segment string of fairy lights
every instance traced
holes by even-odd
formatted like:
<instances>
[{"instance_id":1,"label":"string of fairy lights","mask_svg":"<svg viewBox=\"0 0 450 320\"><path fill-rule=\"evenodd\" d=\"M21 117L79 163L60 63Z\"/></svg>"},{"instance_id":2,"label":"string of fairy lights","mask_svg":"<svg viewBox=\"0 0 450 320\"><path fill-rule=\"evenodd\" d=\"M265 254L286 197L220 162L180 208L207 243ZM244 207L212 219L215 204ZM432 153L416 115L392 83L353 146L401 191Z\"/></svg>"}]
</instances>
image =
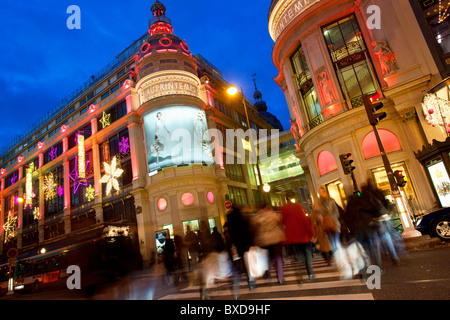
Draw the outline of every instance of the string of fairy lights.
<instances>
[{"instance_id":1,"label":"string of fairy lights","mask_svg":"<svg viewBox=\"0 0 450 320\"><path fill-rule=\"evenodd\" d=\"M441 23L445 21L450 15L449 9L450 7L450 0L447 0L447 4L444 10L444 5L442 4L442 0L439 0L439 23Z\"/></svg>"},{"instance_id":2,"label":"string of fairy lights","mask_svg":"<svg viewBox=\"0 0 450 320\"><path fill-rule=\"evenodd\" d=\"M77 145L76 168L74 169L75 173L71 173L69 176L74 182L74 193L76 193L80 185L86 186L85 193L85 197L88 202L95 200L95 188L90 184L88 185L86 179L87 162L85 159L85 150L84 135L78 134L76 141ZM105 172L98 183L102 184L106 184L106 196L110 195L113 189L119 192L120 190L119 179L125 171L119 167L120 162L115 155L109 163L104 161L103 165ZM25 195L24 193L25 204L24 208L28 208L33 209L33 216L36 220L41 218L41 214L39 206L33 208L32 201L35 195L32 189L32 177L35 170L34 163L31 163L26 169ZM42 187L45 201L50 201L58 196L60 197L64 194L64 190L63 186L58 185L57 180L53 173L49 173L43 176ZM17 235L18 217L13 213L9 211L7 221L3 224L4 238L4 242L6 243L12 240ZM119 152L125 154L130 152L129 138L122 137L122 139L119 143ZM110 125L110 115L104 112L100 121L104 127ZM22 198L16 196L18 202L23 202Z\"/></svg>"}]
</instances>

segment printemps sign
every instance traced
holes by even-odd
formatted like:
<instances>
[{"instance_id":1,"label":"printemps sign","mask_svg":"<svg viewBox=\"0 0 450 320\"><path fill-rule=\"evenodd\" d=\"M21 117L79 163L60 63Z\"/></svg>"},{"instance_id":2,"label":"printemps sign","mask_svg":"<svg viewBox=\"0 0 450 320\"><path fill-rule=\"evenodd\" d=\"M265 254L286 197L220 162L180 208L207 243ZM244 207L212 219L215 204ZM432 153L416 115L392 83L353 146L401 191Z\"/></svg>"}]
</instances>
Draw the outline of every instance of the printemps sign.
<instances>
[{"instance_id":1,"label":"printemps sign","mask_svg":"<svg viewBox=\"0 0 450 320\"><path fill-rule=\"evenodd\" d=\"M290 5L279 8L278 12L273 11L275 14L271 24L270 25L271 29L270 32L273 40L275 41L288 25L296 18L308 8L321 0L293 0ZM279 3L283 4L282 2Z\"/></svg>"},{"instance_id":2,"label":"printemps sign","mask_svg":"<svg viewBox=\"0 0 450 320\"><path fill-rule=\"evenodd\" d=\"M141 104L158 97L169 95L177 94L184 95L188 95L198 97L199 91L199 83L195 80L191 78L183 76L165 76L150 80L142 84L139 91L140 100Z\"/></svg>"}]
</instances>

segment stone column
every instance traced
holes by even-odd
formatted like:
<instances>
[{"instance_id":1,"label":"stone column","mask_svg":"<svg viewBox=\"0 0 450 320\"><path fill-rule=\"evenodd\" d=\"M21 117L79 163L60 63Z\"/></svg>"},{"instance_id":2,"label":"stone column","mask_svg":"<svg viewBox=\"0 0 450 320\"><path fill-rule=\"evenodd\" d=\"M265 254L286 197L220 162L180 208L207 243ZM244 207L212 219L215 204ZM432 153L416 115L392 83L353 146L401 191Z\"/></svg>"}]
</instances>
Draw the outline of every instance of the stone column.
<instances>
[{"instance_id":1,"label":"stone column","mask_svg":"<svg viewBox=\"0 0 450 320\"><path fill-rule=\"evenodd\" d=\"M155 261L156 255L156 251L155 232L156 230L153 215L153 211L148 197L148 193L143 189L133 190L132 193L134 197L136 210L137 229L139 242L140 253L141 253L144 264L145 267L149 267L152 262Z\"/></svg>"},{"instance_id":2,"label":"stone column","mask_svg":"<svg viewBox=\"0 0 450 320\"><path fill-rule=\"evenodd\" d=\"M132 114L128 119L129 141L132 167L133 181L133 189L145 187L147 179L148 173L148 168L146 148L144 141L144 136L143 129L140 122L140 118L138 114Z\"/></svg>"}]
</instances>

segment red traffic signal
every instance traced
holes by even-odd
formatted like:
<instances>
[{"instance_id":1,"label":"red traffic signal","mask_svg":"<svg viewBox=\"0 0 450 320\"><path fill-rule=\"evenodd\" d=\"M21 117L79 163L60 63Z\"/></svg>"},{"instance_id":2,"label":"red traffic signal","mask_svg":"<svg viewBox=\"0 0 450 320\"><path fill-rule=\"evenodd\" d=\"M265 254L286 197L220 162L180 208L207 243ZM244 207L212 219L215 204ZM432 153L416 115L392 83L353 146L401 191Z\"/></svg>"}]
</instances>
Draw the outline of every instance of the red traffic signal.
<instances>
[{"instance_id":1,"label":"red traffic signal","mask_svg":"<svg viewBox=\"0 0 450 320\"><path fill-rule=\"evenodd\" d=\"M407 182L405 180L405 176L403 174L403 170L397 170L393 173L396 181L397 186L400 187L405 187L405 186Z\"/></svg>"},{"instance_id":2,"label":"red traffic signal","mask_svg":"<svg viewBox=\"0 0 450 320\"><path fill-rule=\"evenodd\" d=\"M384 106L382 102L377 103L373 103L375 102L381 98L381 94L377 92L378 93L363 96L363 100L370 124L374 126L376 125L388 115L385 112L375 113Z\"/></svg>"}]
</instances>

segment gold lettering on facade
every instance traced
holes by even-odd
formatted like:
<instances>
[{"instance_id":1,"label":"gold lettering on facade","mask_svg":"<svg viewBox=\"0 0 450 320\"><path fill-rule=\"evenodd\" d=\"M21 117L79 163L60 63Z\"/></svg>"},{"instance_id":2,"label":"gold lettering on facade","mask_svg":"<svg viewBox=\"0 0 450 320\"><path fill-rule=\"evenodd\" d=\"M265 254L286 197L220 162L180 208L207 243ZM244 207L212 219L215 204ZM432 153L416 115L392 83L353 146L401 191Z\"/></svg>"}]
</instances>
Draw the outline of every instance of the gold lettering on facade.
<instances>
[{"instance_id":1,"label":"gold lettering on facade","mask_svg":"<svg viewBox=\"0 0 450 320\"><path fill-rule=\"evenodd\" d=\"M163 96L168 95L178 94L194 96L198 97L199 93L199 87L195 80L183 77L165 77L159 78L144 83L139 91L140 99L142 104L152 99Z\"/></svg>"},{"instance_id":2,"label":"gold lettering on facade","mask_svg":"<svg viewBox=\"0 0 450 320\"><path fill-rule=\"evenodd\" d=\"M291 22L302 13L311 6L322 0L295 0L281 15L279 19L274 23L274 42L278 37Z\"/></svg>"}]
</instances>

